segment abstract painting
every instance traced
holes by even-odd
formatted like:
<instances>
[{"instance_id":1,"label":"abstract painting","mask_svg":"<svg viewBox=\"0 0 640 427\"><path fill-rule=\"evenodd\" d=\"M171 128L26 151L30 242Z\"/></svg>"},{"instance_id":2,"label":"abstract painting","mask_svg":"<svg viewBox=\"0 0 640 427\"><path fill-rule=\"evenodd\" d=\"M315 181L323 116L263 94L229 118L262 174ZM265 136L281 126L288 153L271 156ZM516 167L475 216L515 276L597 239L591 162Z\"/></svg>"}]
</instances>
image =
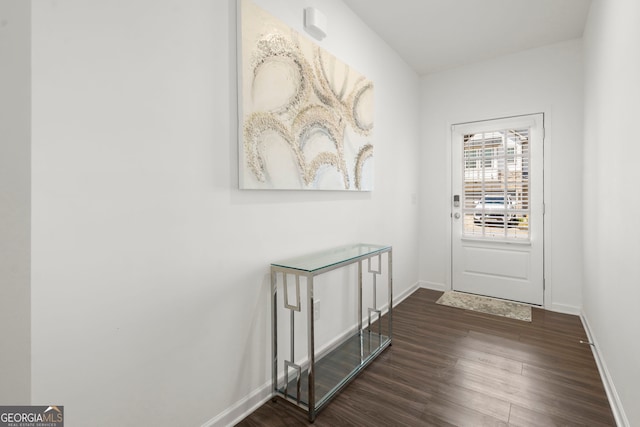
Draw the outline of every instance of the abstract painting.
<instances>
[{"instance_id":1,"label":"abstract painting","mask_svg":"<svg viewBox=\"0 0 640 427\"><path fill-rule=\"evenodd\" d=\"M239 55L239 180L241 189L282 189L371 191L373 187L373 83L314 43L254 4L251 0L242 0L240 8Z\"/></svg>"}]
</instances>

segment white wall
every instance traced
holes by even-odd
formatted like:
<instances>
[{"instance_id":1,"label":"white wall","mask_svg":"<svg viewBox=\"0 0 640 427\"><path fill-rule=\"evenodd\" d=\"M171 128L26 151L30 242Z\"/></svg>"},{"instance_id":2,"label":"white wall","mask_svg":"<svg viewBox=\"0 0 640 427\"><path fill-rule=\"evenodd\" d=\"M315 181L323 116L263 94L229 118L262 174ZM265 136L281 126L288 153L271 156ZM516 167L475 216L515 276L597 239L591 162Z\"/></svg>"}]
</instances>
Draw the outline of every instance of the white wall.
<instances>
[{"instance_id":1,"label":"white wall","mask_svg":"<svg viewBox=\"0 0 640 427\"><path fill-rule=\"evenodd\" d=\"M640 342L638 337L640 289L638 285L637 268L640 251L640 229L636 224L635 213L640 211L640 193L638 189L638 162L640 147L635 130L640 114L640 29L637 24L640 13L640 3L635 0L604 1L594 0L585 31L585 129L584 174L584 271L583 310L596 343L596 348L609 376L611 393L622 405L617 408L621 425L640 425Z\"/></svg>"},{"instance_id":2,"label":"white wall","mask_svg":"<svg viewBox=\"0 0 640 427\"><path fill-rule=\"evenodd\" d=\"M580 208L582 203L582 172L580 159L582 155L582 45L580 39L497 58L472 65L428 75L423 78L422 95L422 125L424 145L421 159L420 278L425 286L446 289L450 289L450 148L449 125L457 123L541 112L545 113L546 138L545 143L545 265L547 289L545 293L545 308L578 314L581 303L582 259L580 250L582 239L582 220Z\"/></svg>"},{"instance_id":3,"label":"white wall","mask_svg":"<svg viewBox=\"0 0 640 427\"><path fill-rule=\"evenodd\" d=\"M393 244L395 294L406 293L418 280L416 223L418 211L419 78L340 1L259 0L259 4L301 31L303 7L314 4L328 16L329 36L320 44L374 81L376 93L375 162L375 191L371 193L322 192L318 193L237 191L235 1L177 0L142 0L107 2L79 0L33 1L32 22L33 59L32 218L33 402L65 404L69 425L195 425L227 422L267 394L270 377L268 266L273 260L356 241Z\"/></svg>"},{"instance_id":4,"label":"white wall","mask_svg":"<svg viewBox=\"0 0 640 427\"><path fill-rule=\"evenodd\" d=\"M30 346L30 253L30 71L30 2L19 0L1 0L0 5L0 405L30 405Z\"/></svg>"}]
</instances>

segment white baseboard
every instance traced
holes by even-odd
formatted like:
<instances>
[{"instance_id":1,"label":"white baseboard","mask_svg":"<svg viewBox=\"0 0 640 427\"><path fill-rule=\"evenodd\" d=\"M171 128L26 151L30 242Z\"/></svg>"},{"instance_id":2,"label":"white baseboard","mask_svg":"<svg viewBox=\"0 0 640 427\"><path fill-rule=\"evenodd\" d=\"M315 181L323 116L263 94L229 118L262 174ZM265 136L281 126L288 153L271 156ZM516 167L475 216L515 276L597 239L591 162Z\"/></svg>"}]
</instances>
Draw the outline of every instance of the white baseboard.
<instances>
[{"instance_id":1,"label":"white baseboard","mask_svg":"<svg viewBox=\"0 0 640 427\"><path fill-rule=\"evenodd\" d=\"M553 303L548 307L545 307L545 309L551 311L560 313L580 316L581 314L581 308L579 307L569 305Z\"/></svg>"},{"instance_id":2,"label":"white baseboard","mask_svg":"<svg viewBox=\"0 0 640 427\"><path fill-rule=\"evenodd\" d=\"M419 287L422 288L434 290L439 291L444 291L442 292L449 290L449 288L444 284L426 281L420 281L419 283Z\"/></svg>"},{"instance_id":3,"label":"white baseboard","mask_svg":"<svg viewBox=\"0 0 640 427\"><path fill-rule=\"evenodd\" d=\"M232 426L238 423L247 416L256 410L271 398L271 379L269 381L229 408L203 424L202 427L223 427Z\"/></svg>"},{"instance_id":4,"label":"white baseboard","mask_svg":"<svg viewBox=\"0 0 640 427\"><path fill-rule=\"evenodd\" d=\"M593 344L591 347L597 366L605 388L606 394L610 404L616 423L618 427L630 427L630 424L624 410L618 394L605 362L601 357L598 350L599 346L596 338L593 334L585 314L583 312L579 314L589 341Z\"/></svg>"},{"instance_id":5,"label":"white baseboard","mask_svg":"<svg viewBox=\"0 0 640 427\"><path fill-rule=\"evenodd\" d=\"M393 303L394 307L396 306L407 298L417 290L420 286L419 287L419 282L417 282L411 286L403 292L400 294L396 295L393 299Z\"/></svg>"},{"instance_id":6,"label":"white baseboard","mask_svg":"<svg viewBox=\"0 0 640 427\"><path fill-rule=\"evenodd\" d=\"M271 390L272 384L270 379L269 381L232 406L216 416L202 425L202 427L223 427L235 425L257 409L271 398ZM358 328L355 324L351 329L347 330L343 335L337 337L316 352L319 355L325 354L341 342L344 338L352 333L353 328ZM394 307L407 298L418 289L420 283L416 283L404 291L393 298L393 303ZM384 315L388 310L388 303L381 308ZM305 365L301 361L300 365Z\"/></svg>"}]
</instances>

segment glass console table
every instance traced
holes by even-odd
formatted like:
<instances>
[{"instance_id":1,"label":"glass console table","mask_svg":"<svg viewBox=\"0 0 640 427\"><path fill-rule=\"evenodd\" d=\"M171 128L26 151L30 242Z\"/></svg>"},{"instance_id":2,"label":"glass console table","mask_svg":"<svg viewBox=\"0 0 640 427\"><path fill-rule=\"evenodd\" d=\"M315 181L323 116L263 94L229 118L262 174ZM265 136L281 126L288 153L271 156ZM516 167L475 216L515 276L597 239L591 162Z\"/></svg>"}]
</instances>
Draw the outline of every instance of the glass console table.
<instances>
[{"instance_id":1,"label":"glass console table","mask_svg":"<svg viewBox=\"0 0 640 427\"><path fill-rule=\"evenodd\" d=\"M309 421L313 422L318 411L322 409L336 393L340 390L385 349L391 344L392 326L392 247L382 245L354 244L306 256L294 258L271 264L272 320L272 390L274 398L280 397L308 412ZM319 357L316 353L314 335L314 276L356 263L358 267L358 297L357 330L350 334L329 352ZM294 321L294 313L302 310L300 287L300 277L306 279L307 336L308 354L305 362L296 364L295 356ZM289 310L290 322L290 355L279 364L277 311L278 305L278 287L279 277L282 283L284 310ZM382 274L383 263L382 256L387 253L388 322L387 335L382 334L382 311L378 306L376 299L376 277ZM373 302L367 313L367 327L363 328L362 302L363 272L363 262L367 260L367 272L372 274ZM295 296L290 297L287 283L292 277L295 281ZM372 316L377 322L377 328L372 326ZM377 263L372 268L372 259L377 259ZM279 379L279 372L283 372L283 377Z\"/></svg>"}]
</instances>

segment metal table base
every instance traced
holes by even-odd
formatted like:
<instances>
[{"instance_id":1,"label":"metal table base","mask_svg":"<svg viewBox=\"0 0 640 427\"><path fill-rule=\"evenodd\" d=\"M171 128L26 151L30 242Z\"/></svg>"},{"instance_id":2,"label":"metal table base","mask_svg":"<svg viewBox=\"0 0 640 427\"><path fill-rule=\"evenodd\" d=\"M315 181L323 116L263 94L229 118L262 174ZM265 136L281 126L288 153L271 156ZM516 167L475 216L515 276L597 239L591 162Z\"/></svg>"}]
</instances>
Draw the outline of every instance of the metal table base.
<instances>
[{"instance_id":1,"label":"metal table base","mask_svg":"<svg viewBox=\"0 0 640 427\"><path fill-rule=\"evenodd\" d=\"M282 398L308 412L308 419L313 422L317 414L331 399L340 390L392 343L392 246L356 244L271 264L272 318L272 396ZM315 347L314 320L314 277L356 263L358 267L358 297L357 330L348 335L329 352L318 358ZM302 311L300 283L302 277L306 283L307 339L308 358L303 362L295 363L295 313ZM282 284L284 309L289 311L290 356L282 361L282 369L279 368L278 339L278 289L279 277ZM387 286L388 290L387 335L382 334L382 311L377 302L377 277L382 274L384 253L387 259ZM363 328L362 294L364 266L365 260L367 271L372 275L373 301L367 312L367 327ZM295 282L295 294L291 299L288 289L291 277ZM377 260L377 266L372 267L372 260ZM377 321L377 328L371 328Z\"/></svg>"}]
</instances>

